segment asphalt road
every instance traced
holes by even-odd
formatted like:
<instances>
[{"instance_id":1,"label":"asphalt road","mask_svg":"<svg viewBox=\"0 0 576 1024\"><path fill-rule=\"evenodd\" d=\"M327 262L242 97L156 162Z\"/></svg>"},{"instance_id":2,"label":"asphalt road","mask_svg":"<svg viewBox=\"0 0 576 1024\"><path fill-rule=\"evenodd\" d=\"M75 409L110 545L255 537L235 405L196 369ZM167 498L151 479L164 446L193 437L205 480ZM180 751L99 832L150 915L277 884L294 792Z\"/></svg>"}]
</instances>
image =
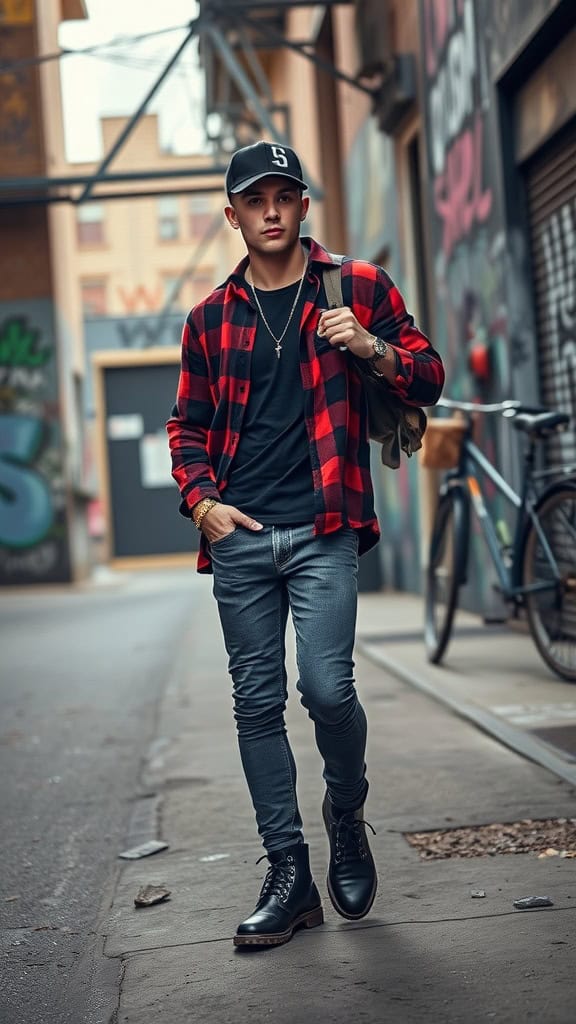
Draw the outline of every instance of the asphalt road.
<instances>
[{"instance_id":1,"label":"asphalt road","mask_svg":"<svg viewBox=\"0 0 576 1024\"><path fill-rule=\"evenodd\" d=\"M107 1024L117 1000L120 964L102 958L98 919L108 906L120 863L118 856L129 836L131 814L141 790L140 770L155 732L158 703L169 680L184 625L192 613L197 599L193 569L180 572L148 574L85 590L1 591L0 596L0 839L0 939L1 945L0 1022L13 1024Z\"/></svg>"}]
</instances>

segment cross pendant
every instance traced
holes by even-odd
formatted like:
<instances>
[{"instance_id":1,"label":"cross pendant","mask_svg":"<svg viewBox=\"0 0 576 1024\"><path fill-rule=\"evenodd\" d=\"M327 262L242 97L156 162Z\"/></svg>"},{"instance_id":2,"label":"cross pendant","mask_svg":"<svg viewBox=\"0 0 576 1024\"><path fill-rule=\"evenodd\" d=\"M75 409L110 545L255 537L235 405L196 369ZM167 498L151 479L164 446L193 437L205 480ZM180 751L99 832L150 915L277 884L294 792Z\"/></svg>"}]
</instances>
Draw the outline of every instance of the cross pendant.
<instances>
[{"instance_id":1,"label":"cross pendant","mask_svg":"<svg viewBox=\"0 0 576 1024\"><path fill-rule=\"evenodd\" d=\"M280 355L282 347L281 343L279 341L276 343L276 347L275 349L277 356L278 359L280 359Z\"/></svg>"}]
</instances>

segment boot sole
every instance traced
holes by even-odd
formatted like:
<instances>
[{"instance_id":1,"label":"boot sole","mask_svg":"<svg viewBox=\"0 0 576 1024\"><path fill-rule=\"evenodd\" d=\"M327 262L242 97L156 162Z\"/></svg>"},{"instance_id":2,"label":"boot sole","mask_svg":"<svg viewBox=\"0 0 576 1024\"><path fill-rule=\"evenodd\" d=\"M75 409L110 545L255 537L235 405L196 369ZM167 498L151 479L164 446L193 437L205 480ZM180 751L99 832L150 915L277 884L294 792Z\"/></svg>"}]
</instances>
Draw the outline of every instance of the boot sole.
<instances>
[{"instance_id":1,"label":"boot sole","mask_svg":"<svg viewBox=\"0 0 576 1024\"><path fill-rule=\"evenodd\" d=\"M278 946L287 943L292 937L295 931L300 928L313 928L324 924L324 919L322 907L318 907L311 911L307 911L296 918L289 929L282 933L264 934L253 934L249 935L235 934L233 941L234 946Z\"/></svg>"},{"instance_id":2,"label":"boot sole","mask_svg":"<svg viewBox=\"0 0 576 1024\"><path fill-rule=\"evenodd\" d=\"M365 917L371 909L374 902L377 891L378 879L375 878L374 886L367 905L361 913L352 914L344 910L339 904L333 892L330 881L329 876L327 876L327 888L332 905L339 915L348 920L356 921Z\"/></svg>"}]
</instances>

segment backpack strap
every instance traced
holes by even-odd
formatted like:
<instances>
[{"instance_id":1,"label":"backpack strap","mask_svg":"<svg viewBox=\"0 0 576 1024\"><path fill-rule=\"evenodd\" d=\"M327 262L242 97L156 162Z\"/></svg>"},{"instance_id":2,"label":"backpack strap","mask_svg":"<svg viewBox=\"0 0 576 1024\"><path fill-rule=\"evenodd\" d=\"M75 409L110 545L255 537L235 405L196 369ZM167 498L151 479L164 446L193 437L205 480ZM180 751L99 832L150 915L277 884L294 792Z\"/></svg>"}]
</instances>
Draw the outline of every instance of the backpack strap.
<instances>
[{"instance_id":1,"label":"backpack strap","mask_svg":"<svg viewBox=\"0 0 576 1024\"><path fill-rule=\"evenodd\" d=\"M394 469L399 468L401 449L409 456L422 446L421 438L426 428L426 416L422 409L408 406L398 397L390 393L386 381L375 381L366 368L363 360L354 360L363 377L368 413L369 436L381 444L381 460L384 465ZM343 305L342 282L342 264L344 257L330 254L331 260L338 265L323 268L323 280L329 308L338 308Z\"/></svg>"},{"instance_id":2,"label":"backpack strap","mask_svg":"<svg viewBox=\"0 0 576 1024\"><path fill-rule=\"evenodd\" d=\"M329 254L331 258L338 266L326 267L323 270L323 280L329 309L343 307L343 299L341 274L343 257L338 255Z\"/></svg>"}]
</instances>

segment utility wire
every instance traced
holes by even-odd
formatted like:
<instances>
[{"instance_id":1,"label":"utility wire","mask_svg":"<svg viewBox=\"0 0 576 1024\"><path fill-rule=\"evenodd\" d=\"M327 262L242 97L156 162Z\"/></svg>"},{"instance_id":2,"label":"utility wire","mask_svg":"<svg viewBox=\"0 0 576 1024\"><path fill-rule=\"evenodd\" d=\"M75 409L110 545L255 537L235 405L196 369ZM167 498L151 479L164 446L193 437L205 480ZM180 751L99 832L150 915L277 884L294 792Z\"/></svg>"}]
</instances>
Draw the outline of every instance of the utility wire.
<instances>
[{"instance_id":1,"label":"utility wire","mask_svg":"<svg viewBox=\"0 0 576 1024\"><path fill-rule=\"evenodd\" d=\"M150 69L155 70L165 66L166 58L139 58L118 53L96 53L91 56L95 59L116 65L131 70L145 71ZM186 79L197 66L192 64L185 67L175 68L172 74Z\"/></svg>"},{"instance_id":2,"label":"utility wire","mask_svg":"<svg viewBox=\"0 0 576 1024\"><path fill-rule=\"evenodd\" d=\"M21 68L39 65L69 56L97 54L97 52L111 47L131 45L152 38L178 31L190 30L197 22L192 21L185 24L134 36L120 36L103 43L93 44L84 48L76 49L63 48L56 52L10 61L0 62L0 74Z\"/></svg>"}]
</instances>

